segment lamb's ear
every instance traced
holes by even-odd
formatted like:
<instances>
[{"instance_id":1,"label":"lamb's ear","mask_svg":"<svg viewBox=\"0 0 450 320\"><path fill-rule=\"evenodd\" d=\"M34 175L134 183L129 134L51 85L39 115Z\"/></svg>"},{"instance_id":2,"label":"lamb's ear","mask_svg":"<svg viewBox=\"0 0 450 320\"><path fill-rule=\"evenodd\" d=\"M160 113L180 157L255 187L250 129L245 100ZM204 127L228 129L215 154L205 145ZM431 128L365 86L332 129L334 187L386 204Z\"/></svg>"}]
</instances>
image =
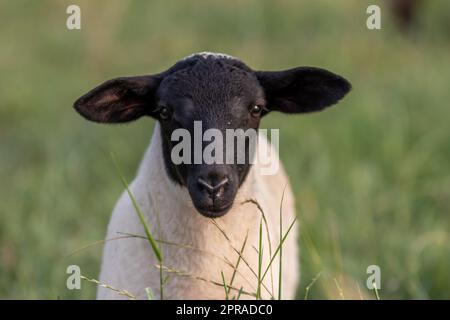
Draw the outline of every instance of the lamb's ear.
<instances>
[{"instance_id":1,"label":"lamb's ear","mask_svg":"<svg viewBox=\"0 0 450 320\"><path fill-rule=\"evenodd\" d=\"M268 109L280 111L288 113L301 113L318 111L323 109L336 103L350 91L351 87L350 83L344 78L329 71L323 69L311 67L300 67L283 71L259 71L255 72L258 79L265 91Z\"/></svg>"},{"instance_id":2,"label":"lamb's ear","mask_svg":"<svg viewBox=\"0 0 450 320\"><path fill-rule=\"evenodd\" d=\"M74 107L81 115L87 119L95 122L110 123L116 123L132 121L144 115L149 115L154 107L154 95L162 78L156 76L147 76L123 77L110 80L93 89L81 97L74 103Z\"/></svg>"}]
</instances>

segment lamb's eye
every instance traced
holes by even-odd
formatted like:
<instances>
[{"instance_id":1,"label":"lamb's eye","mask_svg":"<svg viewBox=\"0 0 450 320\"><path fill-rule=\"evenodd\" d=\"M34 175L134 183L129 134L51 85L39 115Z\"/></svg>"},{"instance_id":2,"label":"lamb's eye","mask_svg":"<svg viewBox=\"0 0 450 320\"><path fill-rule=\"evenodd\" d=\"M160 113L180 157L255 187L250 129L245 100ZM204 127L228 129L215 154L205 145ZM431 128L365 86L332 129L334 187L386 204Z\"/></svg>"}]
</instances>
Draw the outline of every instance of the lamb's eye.
<instances>
[{"instance_id":1,"label":"lamb's eye","mask_svg":"<svg viewBox=\"0 0 450 320\"><path fill-rule=\"evenodd\" d=\"M260 115L262 111L262 107L258 105L255 105L251 107L250 110L251 115L256 117L260 116Z\"/></svg>"},{"instance_id":2,"label":"lamb's eye","mask_svg":"<svg viewBox=\"0 0 450 320\"><path fill-rule=\"evenodd\" d=\"M161 120L168 120L170 118L171 114L170 110L168 109L170 108L165 107L161 107L159 111L159 115Z\"/></svg>"}]
</instances>

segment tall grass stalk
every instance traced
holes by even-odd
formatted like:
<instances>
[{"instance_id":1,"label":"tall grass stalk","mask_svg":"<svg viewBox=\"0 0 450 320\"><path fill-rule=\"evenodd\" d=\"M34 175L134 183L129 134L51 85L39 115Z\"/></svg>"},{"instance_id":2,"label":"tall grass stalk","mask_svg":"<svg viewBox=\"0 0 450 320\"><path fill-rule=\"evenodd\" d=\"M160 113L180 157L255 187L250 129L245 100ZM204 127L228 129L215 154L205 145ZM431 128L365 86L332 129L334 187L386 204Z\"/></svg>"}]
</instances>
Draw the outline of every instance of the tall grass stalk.
<instances>
[{"instance_id":1,"label":"tall grass stalk","mask_svg":"<svg viewBox=\"0 0 450 320\"><path fill-rule=\"evenodd\" d=\"M283 206L283 202L287 185L285 185L282 195L280 203L279 218L279 240L281 244L282 242L283 222L282 216ZM278 295L278 299L281 300L282 280L282 246L280 247L279 256L279 268Z\"/></svg>"},{"instance_id":2,"label":"tall grass stalk","mask_svg":"<svg viewBox=\"0 0 450 320\"><path fill-rule=\"evenodd\" d=\"M155 239L156 242L166 245L197 251L204 254L210 255L222 261L233 270L233 274L230 285L232 285L236 275L240 275L242 279L248 283L253 289L253 285L238 269L239 263L242 255L243 249L241 249L241 253L238 258L238 262L234 266L226 257L222 257L214 253L195 247L191 245L181 244L164 240ZM118 232L125 235L123 238L128 238L132 237L147 240L145 236L129 233ZM247 239L246 238L243 245L244 249ZM248 239L248 233L246 237ZM115 238L110 240L116 240Z\"/></svg>"},{"instance_id":3,"label":"tall grass stalk","mask_svg":"<svg viewBox=\"0 0 450 320\"><path fill-rule=\"evenodd\" d=\"M144 228L147 239L158 261L161 266L160 271L160 299L163 300L163 286L164 284L162 267L163 261L163 257L161 253L160 249L157 245L155 240L151 233L142 211L135 198L129 188L127 181L121 173L118 165L116 161L113 153L111 153L111 157L117 172L132 202L134 208L139 218L141 223Z\"/></svg>"},{"instance_id":4,"label":"tall grass stalk","mask_svg":"<svg viewBox=\"0 0 450 320\"><path fill-rule=\"evenodd\" d=\"M212 280L183 271L179 270L166 266L163 265L162 267L166 272L171 273L177 274L179 276L185 277L189 278L194 279L212 284L216 286L224 287L224 286L223 282L219 282ZM246 295L253 297L256 297L256 293L245 291L242 287L240 288L239 289L233 286L227 285L228 288L237 292L241 292L241 294ZM159 264L154 267L160 268Z\"/></svg>"},{"instance_id":5,"label":"tall grass stalk","mask_svg":"<svg viewBox=\"0 0 450 320\"><path fill-rule=\"evenodd\" d=\"M334 281L340 297L341 297L341 300L345 300L344 292L343 291L338 282L336 278L334 278Z\"/></svg>"},{"instance_id":6,"label":"tall grass stalk","mask_svg":"<svg viewBox=\"0 0 450 320\"><path fill-rule=\"evenodd\" d=\"M378 289L375 282L373 282L373 286L375 294L375 296L377 300L381 300L378 290Z\"/></svg>"},{"instance_id":7,"label":"tall grass stalk","mask_svg":"<svg viewBox=\"0 0 450 320\"><path fill-rule=\"evenodd\" d=\"M244 240L243 244L241 248L240 253L238 256L238 259L234 268L232 276L230 280L230 286L232 286L236 275L237 274L239 265L241 260L241 256L242 256L245 249L246 244L248 239L248 229L246 235L246 236ZM228 295L230 290L231 289L228 289Z\"/></svg>"},{"instance_id":8,"label":"tall grass stalk","mask_svg":"<svg viewBox=\"0 0 450 320\"><path fill-rule=\"evenodd\" d=\"M259 233L259 240L258 259L258 281L257 286L256 299L259 300L261 299L261 285L262 279L261 281L262 263L263 257L262 238L262 219L260 220Z\"/></svg>"},{"instance_id":9,"label":"tall grass stalk","mask_svg":"<svg viewBox=\"0 0 450 320\"><path fill-rule=\"evenodd\" d=\"M248 199L241 204L250 203L251 203L255 205L260 212L263 220L266 231L268 243L269 251L269 256L272 256L272 244L268 223L264 212L258 201L254 199ZM271 280L271 287L272 293L274 292L273 273L271 267L271 274L270 272Z\"/></svg>"},{"instance_id":10,"label":"tall grass stalk","mask_svg":"<svg viewBox=\"0 0 450 320\"><path fill-rule=\"evenodd\" d=\"M275 259L283 244L291 230L297 220L295 217L288 229L282 238L280 243L278 244L277 248L268 265L262 277L261 281L263 281L270 267Z\"/></svg>"},{"instance_id":11,"label":"tall grass stalk","mask_svg":"<svg viewBox=\"0 0 450 320\"><path fill-rule=\"evenodd\" d=\"M218 223L218 222L212 219L210 219L211 223L218 229L227 241L234 252L236 252L241 258L241 259L255 277L258 280L258 276L254 269L252 268L248 262L240 252L239 250L234 247L230 239L226 233L223 229ZM273 292L271 292L263 282L261 284L262 286L273 299Z\"/></svg>"},{"instance_id":12,"label":"tall grass stalk","mask_svg":"<svg viewBox=\"0 0 450 320\"><path fill-rule=\"evenodd\" d=\"M312 280L305 289L305 293L304 300L307 300L308 298L309 292L311 288L319 278L321 275L322 271L320 271Z\"/></svg>"},{"instance_id":13,"label":"tall grass stalk","mask_svg":"<svg viewBox=\"0 0 450 320\"><path fill-rule=\"evenodd\" d=\"M364 300L360 287L359 283L356 281L355 280L357 289L360 299L360 300Z\"/></svg>"},{"instance_id":14,"label":"tall grass stalk","mask_svg":"<svg viewBox=\"0 0 450 320\"><path fill-rule=\"evenodd\" d=\"M240 300L241 294L242 296L243 287L241 287L238 292L238 294L236 298L236 300Z\"/></svg>"},{"instance_id":15,"label":"tall grass stalk","mask_svg":"<svg viewBox=\"0 0 450 320\"><path fill-rule=\"evenodd\" d=\"M229 290L227 285L226 284L225 277L223 271L221 271L221 275L222 279L225 292L225 296L226 300L229 300Z\"/></svg>"},{"instance_id":16,"label":"tall grass stalk","mask_svg":"<svg viewBox=\"0 0 450 320\"><path fill-rule=\"evenodd\" d=\"M126 290L118 289L110 285L106 284L103 283L98 280L91 278L86 277L82 275L79 277L83 280L96 284L96 285L113 291L120 295L122 295L127 297L130 299L135 300L136 298L135 296Z\"/></svg>"},{"instance_id":17,"label":"tall grass stalk","mask_svg":"<svg viewBox=\"0 0 450 320\"><path fill-rule=\"evenodd\" d=\"M104 244L107 242L115 240L126 239L135 237L132 235L121 235L123 236L119 236L107 239L99 240L88 244L84 246L73 251L66 256L64 257L67 258L68 258L92 247L97 245Z\"/></svg>"}]
</instances>

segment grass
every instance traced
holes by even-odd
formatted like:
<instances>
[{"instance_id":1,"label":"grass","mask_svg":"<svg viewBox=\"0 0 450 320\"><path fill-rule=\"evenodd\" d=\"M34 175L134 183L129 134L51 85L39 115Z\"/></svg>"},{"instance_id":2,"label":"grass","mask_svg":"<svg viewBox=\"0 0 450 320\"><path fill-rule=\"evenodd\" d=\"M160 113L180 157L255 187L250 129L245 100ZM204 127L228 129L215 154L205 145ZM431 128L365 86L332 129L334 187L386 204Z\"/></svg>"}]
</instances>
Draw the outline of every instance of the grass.
<instances>
[{"instance_id":1,"label":"grass","mask_svg":"<svg viewBox=\"0 0 450 320\"><path fill-rule=\"evenodd\" d=\"M281 300L282 298L282 269L283 271L282 264L282 260L283 254L282 256L283 240L283 202L285 194L286 186L285 186L283 191L281 200L280 204L279 217L279 242L280 246L279 255L279 271L278 284L279 282L278 289L278 299Z\"/></svg>"},{"instance_id":2,"label":"grass","mask_svg":"<svg viewBox=\"0 0 450 320\"><path fill-rule=\"evenodd\" d=\"M284 192L281 200L279 213L280 219L280 237L278 247L273 255L270 249L269 256L269 261L264 272L262 274L264 257L263 242L264 235L263 228L264 221L266 228L266 235L269 242L269 247L271 247L269 229L265 215L260 205L257 201L252 199L245 201L241 204L252 203L260 210L261 218L259 227L258 256L258 270L257 274L243 256L248 237L248 232L244 240L242 247L239 251L235 248L230 240L229 236L224 229L220 227L217 221L211 219L212 224L217 227L237 255L237 261L235 267L228 261L229 257L219 257L229 266L233 268L233 272L229 284L227 284L223 271L220 271L222 282L221 284L216 281L185 272L168 266L164 266L161 251L161 244L171 245L190 250L200 250L206 255L215 255L214 253L201 250L201 249L187 245L175 243L169 241L155 240L149 231L150 229L138 204L130 190L128 184L121 174L113 156L113 160L120 177L138 215L146 234L146 237L138 235L126 233L122 236L94 243L84 247L81 250L106 241L117 240L132 237L148 240L155 256L159 263L156 267L160 269L160 299L163 300L164 276L163 270L171 273L209 283L223 287L225 294L224 299L229 300L231 290L237 291L236 299L239 299L242 293L255 297L257 301L262 299L261 287L263 287L269 294L273 300L275 296L274 291L273 278L271 277L271 292L263 283L264 278L269 270L272 272L272 264L278 255L279 263L279 272L278 299L281 299L282 267L282 249L285 241L296 221L295 218L284 235L283 233L282 222ZM232 285L238 270L241 259L245 262L247 267L257 277L255 294L247 290L244 291L242 286L239 290ZM90 279L83 276L83 279L102 287L112 290L131 299L135 299L135 297L127 291L118 289L94 279ZM150 288L146 288L147 292L147 296L153 299L154 295ZM156 243L160 244L159 248Z\"/></svg>"},{"instance_id":3,"label":"grass","mask_svg":"<svg viewBox=\"0 0 450 320\"><path fill-rule=\"evenodd\" d=\"M163 260L162 249L161 251L162 246L158 246L153 236L150 231L150 229L146 221L145 216L132 193L129 188L129 186L126 180L121 173L113 154L111 154L113 162L122 182L125 189L128 195L131 200L136 213L137 214L146 234L146 237L155 256L160 266L159 271L160 271L159 275L160 279L160 285L159 292L161 301L164 299L164 275L162 265L163 267Z\"/></svg>"},{"instance_id":4,"label":"grass","mask_svg":"<svg viewBox=\"0 0 450 320\"><path fill-rule=\"evenodd\" d=\"M258 272L257 283L256 300L261 299L261 294L262 276L261 278L263 263L263 251L262 240L263 236L262 227L263 222L262 218L261 218L259 230L259 237L258 256Z\"/></svg>"},{"instance_id":5,"label":"grass","mask_svg":"<svg viewBox=\"0 0 450 320\"><path fill-rule=\"evenodd\" d=\"M206 281L214 285L221 285L213 280L204 278L178 270L172 268L164 265L161 248L163 243L169 245L173 245L187 249L200 250L200 249L182 244L174 243L167 241L155 240L146 221L145 216L130 189L128 183L121 173L121 172L113 154L111 154L111 158L114 164L116 170L139 218L145 232L145 237L143 236L125 233L124 235L110 239L95 242L76 251L76 253L93 245L102 244L106 241L115 240L119 240L130 237L140 238L148 241L158 263L160 280L159 295L160 300L164 300L164 270L174 273L180 276L185 276L193 278L199 281ZM272 256L272 250L269 251L269 262L263 275L262 273L264 256L263 245L263 221L266 228L266 234L270 249L271 247L269 228L264 212L258 202L252 199L244 201L243 205L248 202L256 205L261 214L259 229L258 263L257 284L256 294L245 290L245 294L255 296L256 300L262 300L261 290L264 278L268 271L272 271L272 264L278 253L279 265L279 274L278 299L281 299L282 267L282 250L284 242L296 221L295 219L284 235L282 225L284 190L283 192L279 210L280 228L280 241L274 254ZM235 250L238 256L235 267L228 262L228 257L223 257L224 261L233 268L233 271L229 286L226 282L223 271L220 271L223 286L225 294L225 300L230 300L229 296L231 289L237 291L233 286L233 282L237 273L240 262L243 258L244 251L248 237L247 233L240 251ZM88 278L82 275L83 280L113 291L120 295L124 295L130 299L136 299L135 296L126 290L116 288L108 284L103 283L98 280ZM216 221L210 220L215 224L232 247L232 244L226 231L221 228ZM146 288L146 293L149 300L154 298L154 294L150 288ZM238 290L237 300L244 291L242 287ZM271 277L272 291L270 294L272 298L275 296L273 290L273 280ZM247 267L252 271L251 267L247 262ZM203 253L207 255L214 253L208 252Z\"/></svg>"},{"instance_id":6,"label":"grass","mask_svg":"<svg viewBox=\"0 0 450 320\"><path fill-rule=\"evenodd\" d=\"M256 249L258 254L258 268L257 273L254 269L246 259L243 254L243 248L240 252L233 244L226 232L219 224L216 220L212 219L209 221L218 229L225 239L227 243L238 256L238 261L243 261L246 266L256 279L256 292L251 296L255 296L256 299L261 299L262 294L260 293L263 288L270 296L273 300L273 293L263 282L263 277L261 277L261 272L263 265L262 266L263 255L262 246L261 248L263 235L262 228L262 219L261 222L259 232L259 249ZM237 267L233 269L237 271ZM273 255L272 259L276 258ZM269 264L267 268L271 267Z\"/></svg>"},{"instance_id":7,"label":"grass","mask_svg":"<svg viewBox=\"0 0 450 320\"><path fill-rule=\"evenodd\" d=\"M225 277L223 271L221 271L221 275L223 283L223 285L225 293L225 300L229 300L229 294L230 288L226 283Z\"/></svg>"},{"instance_id":8,"label":"grass","mask_svg":"<svg viewBox=\"0 0 450 320\"><path fill-rule=\"evenodd\" d=\"M300 65L322 66L343 75L353 83L353 91L341 104L320 114L300 116L270 115L263 122L263 127L280 128L280 153L295 193L300 230L301 276L297 297L340 299L334 278L346 298L374 298L375 293L365 287L367 266L375 264L381 267L381 287L378 292L381 299L449 299L450 284L450 153L449 106L450 60L449 2L444 0L424 1L417 28L408 34L399 33L382 3L382 31L369 31L364 27L368 0L264 1L211 1L207 7L201 1L107 1L94 2L81 0L82 31L66 31L65 24L67 2L61 1L30 1L0 2L1 31L0 70L0 280L0 298L86 299L95 297L95 286L84 284L81 291L65 289L66 267L70 264L80 265L83 274L96 277L100 267L101 246L94 246L68 257L68 253L104 238L109 215L123 188L117 179L109 154L116 154L127 181L131 180L150 138L154 121L145 118L130 125L102 126L85 122L71 108L73 101L95 85L111 77L161 71L180 58L193 52L207 50L224 52L240 57L254 68L275 70ZM309 286L320 271L320 277Z\"/></svg>"},{"instance_id":9,"label":"grass","mask_svg":"<svg viewBox=\"0 0 450 320\"><path fill-rule=\"evenodd\" d=\"M233 269L233 273L231 277L229 286L232 286L239 266L242 259L242 256L246 246L248 238L248 231L247 233L240 251L236 264ZM228 297L230 293L230 288L228 288L228 291L226 295ZM237 298L237 300L240 295L241 291L239 291Z\"/></svg>"},{"instance_id":10,"label":"grass","mask_svg":"<svg viewBox=\"0 0 450 320\"><path fill-rule=\"evenodd\" d=\"M94 284L98 287L102 287L115 292L119 295L122 295L126 297L131 300L136 300L136 297L132 294L126 290L116 288L107 284L105 284L95 279L88 278L82 275L81 278L83 280Z\"/></svg>"}]
</instances>

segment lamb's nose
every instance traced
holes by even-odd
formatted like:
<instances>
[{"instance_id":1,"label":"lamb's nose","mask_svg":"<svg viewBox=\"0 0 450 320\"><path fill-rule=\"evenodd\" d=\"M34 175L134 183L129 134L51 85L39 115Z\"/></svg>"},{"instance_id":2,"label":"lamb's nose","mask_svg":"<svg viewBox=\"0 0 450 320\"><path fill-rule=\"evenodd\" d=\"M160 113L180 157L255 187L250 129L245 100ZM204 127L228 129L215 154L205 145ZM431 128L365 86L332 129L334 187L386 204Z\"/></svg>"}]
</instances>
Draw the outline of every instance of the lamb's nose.
<instances>
[{"instance_id":1,"label":"lamb's nose","mask_svg":"<svg viewBox=\"0 0 450 320\"><path fill-rule=\"evenodd\" d=\"M224 191L226 186L227 186L229 181L228 177L224 177L218 181L216 180L204 180L203 178L199 178L198 180L198 184L200 188L200 189L205 190L214 198L221 195Z\"/></svg>"}]
</instances>

